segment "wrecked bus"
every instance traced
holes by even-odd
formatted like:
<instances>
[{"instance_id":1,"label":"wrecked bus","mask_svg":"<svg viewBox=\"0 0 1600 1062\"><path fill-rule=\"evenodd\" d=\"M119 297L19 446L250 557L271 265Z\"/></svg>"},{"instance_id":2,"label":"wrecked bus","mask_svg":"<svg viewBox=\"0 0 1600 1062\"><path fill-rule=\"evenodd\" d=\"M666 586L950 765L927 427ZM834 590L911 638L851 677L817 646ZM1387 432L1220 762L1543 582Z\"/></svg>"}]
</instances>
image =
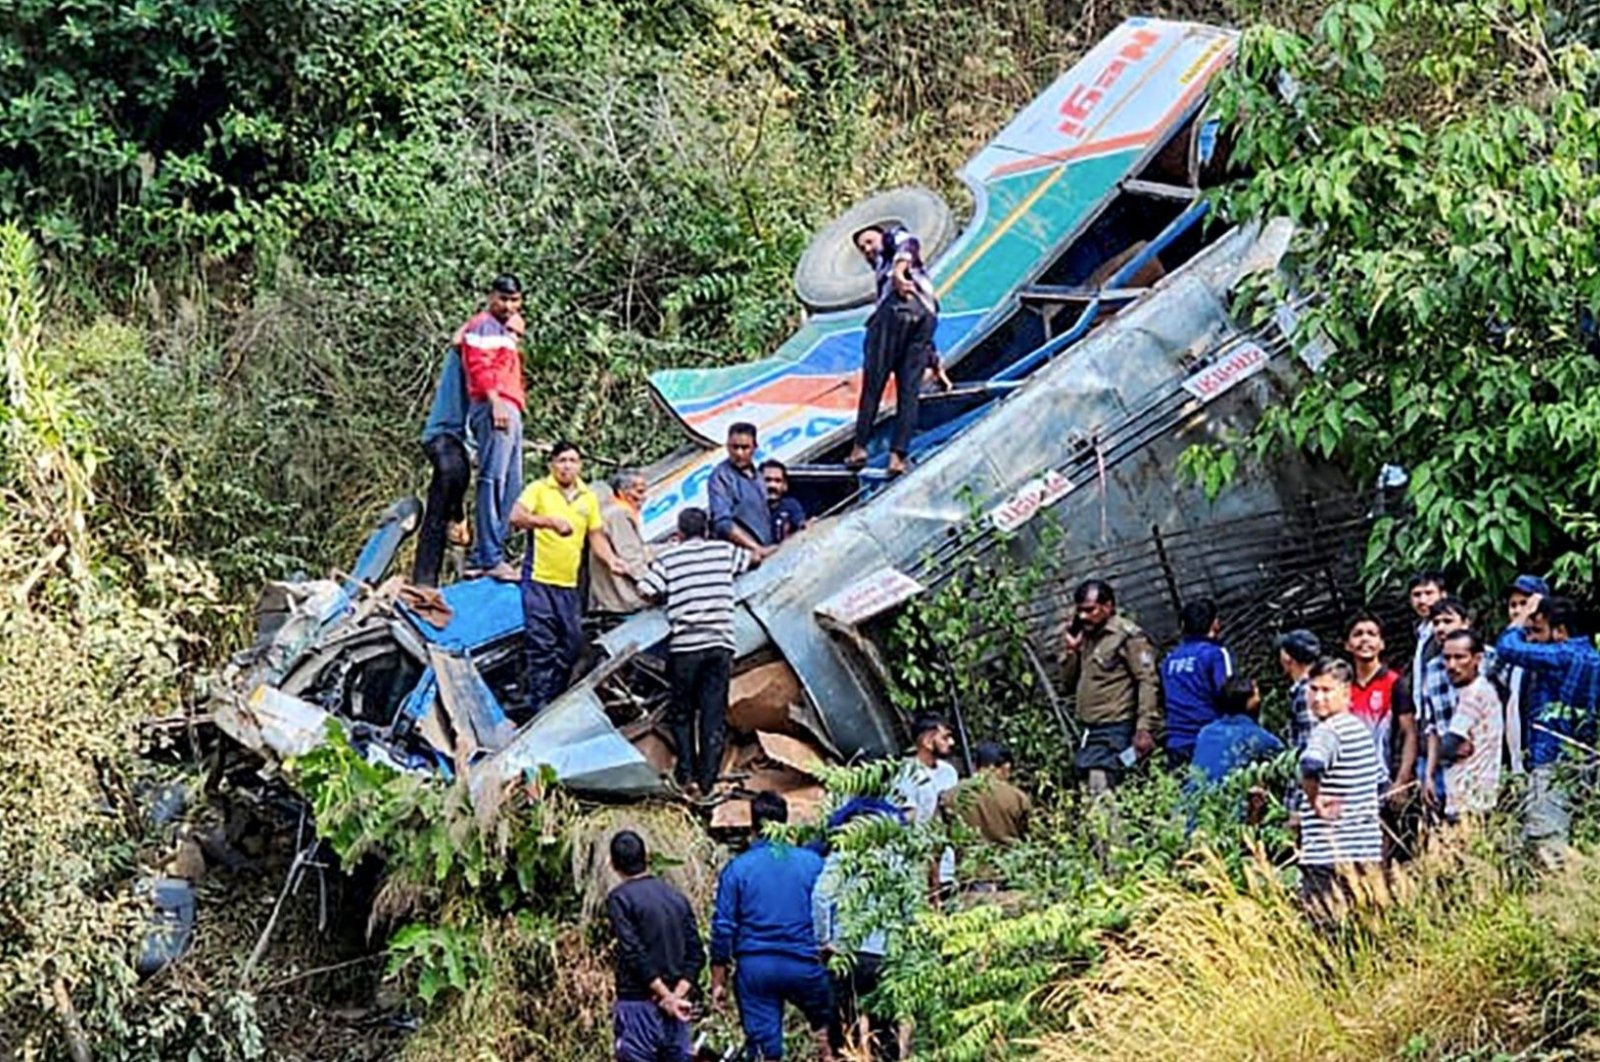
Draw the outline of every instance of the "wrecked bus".
<instances>
[{"instance_id":1,"label":"wrecked bus","mask_svg":"<svg viewBox=\"0 0 1600 1062\"><path fill-rule=\"evenodd\" d=\"M1211 507L1174 473L1185 448L1245 430L1296 386L1292 307L1283 305L1265 330L1247 331L1229 313L1241 280L1276 269L1290 237L1286 226L1210 224L1205 192L1225 163L1205 93L1236 45L1233 32L1191 23L1129 19L1031 103L961 170L975 208L958 235L938 197L924 190L880 196L851 210L818 236L797 270L797 290L813 313L772 356L735 367L658 372L651 380L657 399L691 437L689 446L650 469L651 497L642 515L647 539L665 538L683 506L701 505L729 423L750 420L761 430L762 453L790 465L791 491L815 517L738 586L730 724L760 737L754 752L804 772L807 759L889 756L902 745L877 621L946 577L956 543L987 536L1020 557L1045 548L1043 513L1056 523L1051 549L1097 549L1206 512L1224 519L1277 510L1306 483L1293 468L1246 476ZM534 718L516 726L521 605L517 586L478 578L444 587L442 609L425 607L383 574L420 509L410 498L390 509L348 579L270 584L261 599L259 640L231 663L214 703L214 720L232 739L272 759L306 752L335 720L369 757L406 770L465 777L475 798L491 804L509 781L545 767L578 792L625 799L666 791L672 753L659 726L667 706L665 614L646 610L595 639L593 668ZM894 221L923 231L942 308L936 339L954 389L924 397L909 473L892 480L883 474L887 405L866 471L847 471L872 281L848 240L863 224ZM1217 563L1253 565L1246 553Z\"/></svg>"}]
</instances>

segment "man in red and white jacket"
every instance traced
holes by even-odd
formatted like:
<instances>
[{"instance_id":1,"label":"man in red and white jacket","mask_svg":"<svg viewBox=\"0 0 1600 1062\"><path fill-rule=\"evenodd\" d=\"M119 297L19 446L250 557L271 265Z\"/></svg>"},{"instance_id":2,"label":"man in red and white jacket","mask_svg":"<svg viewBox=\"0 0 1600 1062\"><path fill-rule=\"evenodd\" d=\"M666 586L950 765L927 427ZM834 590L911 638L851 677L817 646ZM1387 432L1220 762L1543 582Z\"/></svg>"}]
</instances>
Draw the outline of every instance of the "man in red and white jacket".
<instances>
[{"instance_id":1,"label":"man in red and white jacket","mask_svg":"<svg viewBox=\"0 0 1600 1062\"><path fill-rule=\"evenodd\" d=\"M511 509L522 491L522 418L526 402L520 346L524 329L520 280L511 274L502 274L492 281L486 309L473 316L457 334L469 404L468 422L478 448L478 476L475 497L474 543L468 574L515 580L518 570L505 559L505 543Z\"/></svg>"}]
</instances>

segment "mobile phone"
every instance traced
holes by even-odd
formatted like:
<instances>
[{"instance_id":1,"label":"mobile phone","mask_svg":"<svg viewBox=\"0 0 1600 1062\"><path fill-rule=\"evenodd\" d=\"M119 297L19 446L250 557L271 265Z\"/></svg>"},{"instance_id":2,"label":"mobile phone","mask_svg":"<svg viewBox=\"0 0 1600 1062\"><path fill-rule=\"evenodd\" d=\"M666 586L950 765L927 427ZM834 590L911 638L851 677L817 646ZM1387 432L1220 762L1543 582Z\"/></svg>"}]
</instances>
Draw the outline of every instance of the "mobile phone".
<instances>
[{"instance_id":1,"label":"mobile phone","mask_svg":"<svg viewBox=\"0 0 1600 1062\"><path fill-rule=\"evenodd\" d=\"M1077 637L1083 633L1084 627L1081 617L1075 614L1067 626L1067 633L1073 637Z\"/></svg>"},{"instance_id":2,"label":"mobile phone","mask_svg":"<svg viewBox=\"0 0 1600 1062\"><path fill-rule=\"evenodd\" d=\"M1138 757L1137 752L1133 746L1129 746L1119 754L1118 759L1124 768L1132 768L1137 761Z\"/></svg>"}]
</instances>

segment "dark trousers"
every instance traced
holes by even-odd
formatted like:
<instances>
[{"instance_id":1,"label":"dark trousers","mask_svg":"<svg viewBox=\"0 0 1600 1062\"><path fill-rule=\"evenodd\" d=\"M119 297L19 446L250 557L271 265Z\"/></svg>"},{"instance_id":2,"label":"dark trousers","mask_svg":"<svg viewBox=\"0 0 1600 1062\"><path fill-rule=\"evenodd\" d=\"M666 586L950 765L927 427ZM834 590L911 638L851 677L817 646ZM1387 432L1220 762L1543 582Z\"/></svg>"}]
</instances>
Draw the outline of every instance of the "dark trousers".
<instances>
[{"instance_id":1,"label":"dark trousers","mask_svg":"<svg viewBox=\"0 0 1600 1062\"><path fill-rule=\"evenodd\" d=\"M832 1039L836 1053L844 1050L850 1038L855 1036L861 1015L865 1014L868 1020L870 1043L859 1045L867 1048L871 1059L875 1061L900 1059L896 1022L893 1018L864 1008L862 1001L876 989L881 981L883 958L878 955L858 953L847 975L830 974L838 1014L839 1028L833 1031Z\"/></svg>"},{"instance_id":2,"label":"dark trousers","mask_svg":"<svg viewBox=\"0 0 1600 1062\"><path fill-rule=\"evenodd\" d=\"M580 591L576 588L557 587L530 580L526 564L521 586L524 620L523 667L529 712L536 713L565 689L582 646Z\"/></svg>"},{"instance_id":3,"label":"dark trousers","mask_svg":"<svg viewBox=\"0 0 1600 1062\"><path fill-rule=\"evenodd\" d=\"M464 516L463 503L470 476L470 461L464 444L460 438L450 435L440 435L428 441L423 447L433 470L427 494L425 510L418 538L412 583L421 586L437 586L446 542L448 523L462 521Z\"/></svg>"},{"instance_id":4,"label":"dark trousers","mask_svg":"<svg viewBox=\"0 0 1600 1062\"><path fill-rule=\"evenodd\" d=\"M1385 858L1388 863L1408 863L1417 851L1422 815L1421 801L1413 791L1401 805L1395 806L1385 798L1380 805L1380 818L1384 831Z\"/></svg>"},{"instance_id":5,"label":"dark trousers","mask_svg":"<svg viewBox=\"0 0 1600 1062\"><path fill-rule=\"evenodd\" d=\"M670 654L668 668L672 699L669 718L678 754L676 774L679 784L697 783L703 793L709 793L719 775L724 746L732 650L717 648Z\"/></svg>"},{"instance_id":6,"label":"dark trousers","mask_svg":"<svg viewBox=\"0 0 1600 1062\"><path fill-rule=\"evenodd\" d=\"M1346 863L1333 865L1301 865L1301 902L1314 927L1325 931L1338 928L1352 909L1372 901L1374 890L1383 884L1384 872L1380 864L1366 863Z\"/></svg>"},{"instance_id":7,"label":"dark trousers","mask_svg":"<svg viewBox=\"0 0 1600 1062\"><path fill-rule=\"evenodd\" d=\"M932 347L937 316L916 297L903 299L892 297L877 309L869 321L864 342L863 384L859 402L855 436L856 443L864 448L872 433L885 387L891 375L895 378L897 390L895 422L891 451L904 458L917 425L922 377L927 365L927 356Z\"/></svg>"},{"instance_id":8,"label":"dark trousers","mask_svg":"<svg viewBox=\"0 0 1600 1062\"><path fill-rule=\"evenodd\" d=\"M614 1056L617 1062L690 1062L692 1049L690 1024L670 1018L652 1001L617 1000L613 1005Z\"/></svg>"}]
</instances>

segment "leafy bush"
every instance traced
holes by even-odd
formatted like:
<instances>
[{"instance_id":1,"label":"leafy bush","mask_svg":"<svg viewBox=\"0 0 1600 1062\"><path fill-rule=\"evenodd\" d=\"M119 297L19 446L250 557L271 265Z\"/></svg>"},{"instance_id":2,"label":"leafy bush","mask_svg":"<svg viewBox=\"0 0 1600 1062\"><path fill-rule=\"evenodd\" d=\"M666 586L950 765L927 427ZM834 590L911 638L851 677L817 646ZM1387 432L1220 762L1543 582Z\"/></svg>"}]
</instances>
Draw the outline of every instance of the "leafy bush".
<instances>
[{"instance_id":1,"label":"leafy bush","mask_svg":"<svg viewBox=\"0 0 1600 1062\"><path fill-rule=\"evenodd\" d=\"M1365 480L1387 462L1408 468L1414 520L1378 522L1367 559L1375 577L1446 564L1490 591L1529 568L1588 585L1597 575L1594 450L1600 439L1596 314L1600 307L1600 260L1594 238L1600 177L1589 163L1600 148L1600 58L1572 39L1582 31L1566 14L1564 44L1547 36L1547 5L1508 0L1469 4L1377 1L1332 3L1304 30L1262 25L1250 29L1220 97L1220 114L1235 129L1234 163L1247 175L1224 191L1222 204L1234 218L1286 215L1300 226L1294 254L1301 289L1317 298L1299 334L1328 340L1338 353L1294 402L1270 415L1257 441L1290 444L1346 460Z\"/></svg>"},{"instance_id":2,"label":"leafy bush","mask_svg":"<svg viewBox=\"0 0 1600 1062\"><path fill-rule=\"evenodd\" d=\"M63 350L46 342L41 330L46 304L30 242L13 226L0 226L0 312L8 400L0 418L0 694L0 860L6 868L0 887L0 1039L19 1057L63 1057L91 1046L109 1056L139 1059L260 1057L262 1047L250 997L226 989L168 981L141 987L133 965L148 913L133 891L134 878L151 875L162 859L161 839L150 831L134 796L153 770L137 758L139 721L178 711L195 615L207 608L205 573L183 563L146 563L143 595L124 588L91 523L98 446L79 391L67 376Z\"/></svg>"}]
</instances>

